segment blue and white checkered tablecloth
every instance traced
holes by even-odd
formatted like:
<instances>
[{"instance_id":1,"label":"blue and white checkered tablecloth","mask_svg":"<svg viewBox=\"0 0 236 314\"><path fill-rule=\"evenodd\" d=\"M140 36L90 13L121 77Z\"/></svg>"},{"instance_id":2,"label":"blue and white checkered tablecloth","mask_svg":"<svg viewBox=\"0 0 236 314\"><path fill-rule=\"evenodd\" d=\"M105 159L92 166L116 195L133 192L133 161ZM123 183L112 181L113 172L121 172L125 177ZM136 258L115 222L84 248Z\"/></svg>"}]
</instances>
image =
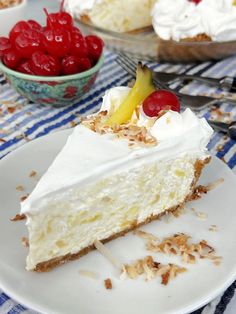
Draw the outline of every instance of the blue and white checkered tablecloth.
<instances>
[{"instance_id":1,"label":"blue and white checkered tablecloth","mask_svg":"<svg viewBox=\"0 0 236 314\"><path fill-rule=\"evenodd\" d=\"M106 51L105 62L93 87L77 104L68 107L60 108L54 108L50 106L41 106L37 104L28 103L26 99L15 92L15 91L0 74L0 159L25 143L43 135L63 129L69 128L79 121L81 115L86 115L97 111L101 104L103 94L108 89L114 86L127 85L131 78L115 61L116 55ZM150 66L159 70L170 71L178 71L182 73L195 74L193 73L214 77L221 77L225 75L236 76L236 56L228 59L217 62L207 62L199 64L178 65L164 64L157 64L151 63ZM212 154L224 160L232 170L236 174L236 142L220 133L215 133L212 138L208 147ZM224 312L227 305L233 296L236 286L236 282L229 287L227 291L203 309L198 310L193 314L220 314ZM31 314L35 312L24 307L13 300L2 291L0 289L0 314L7 314L26 313ZM183 87L183 91L192 94L218 94L221 92L212 87L201 85L195 82ZM220 117L226 120L232 119L236 119L236 108L228 104L224 104L220 106L221 112ZM214 108L209 108L198 113L200 117L204 115L207 119L213 116L219 115L219 111Z\"/></svg>"}]
</instances>

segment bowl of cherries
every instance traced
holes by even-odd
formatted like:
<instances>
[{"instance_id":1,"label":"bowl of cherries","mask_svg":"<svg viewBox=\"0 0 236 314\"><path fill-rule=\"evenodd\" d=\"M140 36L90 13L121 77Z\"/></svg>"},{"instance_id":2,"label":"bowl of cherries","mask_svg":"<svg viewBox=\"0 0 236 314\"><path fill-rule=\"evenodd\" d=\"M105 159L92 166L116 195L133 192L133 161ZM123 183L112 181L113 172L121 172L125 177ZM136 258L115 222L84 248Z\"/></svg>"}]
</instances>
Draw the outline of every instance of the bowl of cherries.
<instances>
[{"instance_id":1,"label":"bowl of cherries","mask_svg":"<svg viewBox=\"0 0 236 314\"><path fill-rule=\"evenodd\" d=\"M20 21L13 26L9 33L9 37L0 37L0 70L4 73L6 77L19 93L27 98L32 102L45 105L50 104L56 106L61 106L75 104L90 88L94 82L101 67L103 62L103 40L94 35L83 36L80 30L74 25L71 15L63 11L63 1L59 12L49 14L45 8L46 18L46 25L42 26L34 20Z\"/></svg>"}]
</instances>

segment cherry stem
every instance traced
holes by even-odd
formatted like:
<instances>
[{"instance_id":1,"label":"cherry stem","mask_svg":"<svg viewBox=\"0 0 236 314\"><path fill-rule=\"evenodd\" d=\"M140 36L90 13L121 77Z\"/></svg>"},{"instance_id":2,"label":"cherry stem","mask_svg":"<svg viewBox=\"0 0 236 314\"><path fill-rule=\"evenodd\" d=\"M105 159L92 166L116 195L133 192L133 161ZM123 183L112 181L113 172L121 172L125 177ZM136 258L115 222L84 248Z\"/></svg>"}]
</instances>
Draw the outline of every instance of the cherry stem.
<instances>
[{"instance_id":1,"label":"cherry stem","mask_svg":"<svg viewBox=\"0 0 236 314\"><path fill-rule=\"evenodd\" d=\"M50 16L46 8L43 8L43 10L45 13L48 19L51 29L53 29L53 24Z\"/></svg>"},{"instance_id":2,"label":"cherry stem","mask_svg":"<svg viewBox=\"0 0 236 314\"><path fill-rule=\"evenodd\" d=\"M65 0L62 0L60 6L60 13L64 11L64 4Z\"/></svg>"}]
</instances>

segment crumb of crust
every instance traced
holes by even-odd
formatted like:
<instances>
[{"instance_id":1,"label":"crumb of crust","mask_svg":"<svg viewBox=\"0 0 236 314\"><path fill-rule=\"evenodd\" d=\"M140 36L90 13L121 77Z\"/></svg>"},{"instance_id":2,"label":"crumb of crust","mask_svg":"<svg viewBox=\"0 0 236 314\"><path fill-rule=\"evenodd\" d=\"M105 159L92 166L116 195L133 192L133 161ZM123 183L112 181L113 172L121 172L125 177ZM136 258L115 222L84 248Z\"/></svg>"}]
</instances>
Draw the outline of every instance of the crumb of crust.
<instances>
[{"instance_id":1,"label":"crumb of crust","mask_svg":"<svg viewBox=\"0 0 236 314\"><path fill-rule=\"evenodd\" d=\"M206 194L208 191L207 187L202 185L200 185L196 187L193 192L189 199L190 201L200 199L202 195L202 194Z\"/></svg>"},{"instance_id":2,"label":"crumb of crust","mask_svg":"<svg viewBox=\"0 0 236 314\"><path fill-rule=\"evenodd\" d=\"M23 246L25 247L29 247L29 241L27 237L22 237L22 240L21 238Z\"/></svg>"},{"instance_id":3,"label":"crumb of crust","mask_svg":"<svg viewBox=\"0 0 236 314\"><path fill-rule=\"evenodd\" d=\"M17 187L16 185L16 190L20 192L23 191L24 191L24 187L22 185L18 185Z\"/></svg>"},{"instance_id":4,"label":"crumb of crust","mask_svg":"<svg viewBox=\"0 0 236 314\"><path fill-rule=\"evenodd\" d=\"M129 146L131 147L137 144L140 146L157 146L157 141L148 131L145 127L140 127L130 122L124 124L111 126L106 126L107 116L107 111L100 111L97 115L88 117L83 119L81 123L93 131L102 134L110 133L114 134L118 138L127 139L129 142Z\"/></svg>"},{"instance_id":5,"label":"crumb of crust","mask_svg":"<svg viewBox=\"0 0 236 314\"><path fill-rule=\"evenodd\" d=\"M27 194L25 195L20 198L21 202L22 202L28 198L29 194Z\"/></svg>"},{"instance_id":6,"label":"crumb of crust","mask_svg":"<svg viewBox=\"0 0 236 314\"><path fill-rule=\"evenodd\" d=\"M5 143L7 141L2 138L0 138L0 142Z\"/></svg>"},{"instance_id":7,"label":"crumb of crust","mask_svg":"<svg viewBox=\"0 0 236 314\"><path fill-rule=\"evenodd\" d=\"M15 214L17 215L9 220L13 221L17 221L24 220L26 218L25 214Z\"/></svg>"},{"instance_id":8,"label":"crumb of crust","mask_svg":"<svg viewBox=\"0 0 236 314\"><path fill-rule=\"evenodd\" d=\"M218 227L215 225L211 225L208 230L212 232L216 232L219 231Z\"/></svg>"},{"instance_id":9,"label":"crumb of crust","mask_svg":"<svg viewBox=\"0 0 236 314\"><path fill-rule=\"evenodd\" d=\"M223 151L224 149L224 145L223 144L219 144L216 148L216 151L219 152Z\"/></svg>"},{"instance_id":10,"label":"crumb of crust","mask_svg":"<svg viewBox=\"0 0 236 314\"><path fill-rule=\"evenodd\" d=\"M144 238L146 241L146 249L151 252L156 253L161 253L173 255L177 255L182 257L182 261L185 263L195 264L198 259L206 258L212 260L215 265L216 256L218 261L222 258L215 255L215 249L208 244L206 240L202 240L196 243L190 241L191 237L183 233L179 233L165 238L161 241L154 241L151 236Z\"/></svg>"},{"instance_id":11,"label":"crumb of crust","mask_svg":"<svg viewBox=\"0 0 236 314\"><path fill-rule=\"evenodd\" d=\"M104 280L104 284L106 289L109 290L113 289L112 288L112 282L110 278L108 278Z\"/></svg>"},{"instance_id":12,"label":"crumb of crust","mask_svg":"<svg viewBox=\"0 0 236 314\"><path fill-rule=\"evenodd\" d=\"M31 178L36 176L37 174L38 173L34 170L32 170L29 175L30 178L31 176Z\"/></svg>"},{"instance_id":13,"label":"crumb of crust","mask_svg":"<svg viewBox=\"0 0 236 314\"><path fill-rule=\"evenodd\" d=\"M178 209L170 213L170 214L176 218L180 217L181 216L186 213L186 209L183 207L179 207Z\"/></svg>"},{"instance_id":14,"label":"crumb of crust","mask_svg":"<svg viewBox=\"0 0 236 314\"><path fill-rule=\"evenodd\" d=\"M222 178L220 178L214 182L210 183L207 185L206 186L200 185L196 187L195 188L192 194L188 199L188 201L192 201L201 198L202 194L206 194L211 190L215 188L219 185L224 182L224 179Z\"/></svg>"},{"instance_id":15,"label":"crumb of crust","mask_svg":"<svg viewBox=\"0 0 236 314\"><path fill-rule=\"evenodd\" d=\"M174 279L179 273L184 273L187 269L174 264L164 264L154 261L152 256L146 256L146 257L142 259L138 259L138 260L131 264L127 264L123 266L123 271L122 276L124 275L130 279L135 279L139 277L140 276L144 275L145 279L145 281L149 281L157 277L161 277L161 282L164 286L168 284L170 279Z\"/></svg>"}]
</instances>

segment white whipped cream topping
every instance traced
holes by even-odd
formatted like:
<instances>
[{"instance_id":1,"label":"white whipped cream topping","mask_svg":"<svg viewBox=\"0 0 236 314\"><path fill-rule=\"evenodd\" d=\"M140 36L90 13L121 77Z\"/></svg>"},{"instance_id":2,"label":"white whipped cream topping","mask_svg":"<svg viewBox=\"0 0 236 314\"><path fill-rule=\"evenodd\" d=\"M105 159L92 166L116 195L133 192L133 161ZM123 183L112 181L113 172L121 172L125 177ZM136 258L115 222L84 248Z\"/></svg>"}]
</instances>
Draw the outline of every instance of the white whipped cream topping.
<instances>
[{"instance_id":1,"label":"white whipped cream topping","mask_svg":"<svg viewBox=\"0 0 236 314\"><path fill-rule=\"evenodd\" d=\"M192 38L199 34L205 34L211 37L212 41L228 41L236 39L236 6L233 5L233 0L203 0L197 5L187 0L158 0L155 5L152 12L152 21L154 29L158 36L166 40L172 39L178 41L185 38Z\"/></svg>"},{"instance_id":2,"label":"white whipped cream topping","mask_svg":"<svg viewBox=\"0 0 236 314\"><path fill-rule=\"evenodd\" d=\"M37 212L44 208L49 200L60 198L68 189L69 191L75 186L86 184L104 176L113 174L123 170L128 170L156 160L169 160L183 154L195 154L197 158L205 158L207 154L206 146L213 132L212 128L209 126L204 118L200 119L188 108L182 113L178 113L171 110L158 119L148 127L151 134L158 140L157 146L147 147L140 146L130 147L126 139L119 139L113 134L99 134L94 132L82 125L75 127L73 132L69 137L66 144L56 158L30 195L22 204L22 213ZM118 107L130 89L125 87L117 87L112 89L105 94L101 110L113 110ZM142 125L148 125L148 117L142 114Z\"/></svg>"},{"instance_id":3,"label":"white whipped cream topping","mask_svg":"<svg viewBox=\"0 0 236 314\"><path fill-rule=\"evenodd\" d=\"M93 7L96 3L99 3L103 1L101 0L65 0L65 1L64 5L67 12L74 16L80 16L84 14L87 14Z\"/></svg>"}]
</instances>

